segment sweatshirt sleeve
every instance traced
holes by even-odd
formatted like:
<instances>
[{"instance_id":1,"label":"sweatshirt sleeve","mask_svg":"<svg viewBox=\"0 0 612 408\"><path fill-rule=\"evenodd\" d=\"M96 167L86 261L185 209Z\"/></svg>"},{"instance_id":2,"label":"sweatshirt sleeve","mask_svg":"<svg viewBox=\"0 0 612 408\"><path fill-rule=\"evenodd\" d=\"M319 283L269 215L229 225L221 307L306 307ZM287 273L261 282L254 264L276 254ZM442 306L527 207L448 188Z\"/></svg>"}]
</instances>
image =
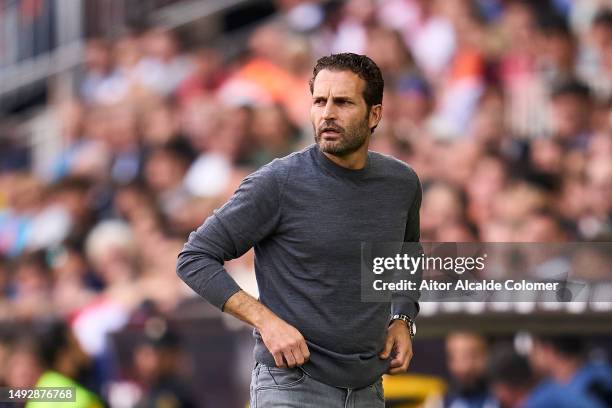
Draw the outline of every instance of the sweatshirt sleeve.
<instances>
[{"instance_id":1,"label":"sweatshirt sleeve","mask_svg":"<svg viewBox=\"0 0 612 408\"><path fill-rule=\"evenodd\" d=\"M196 231L192 232L178 257L177 275L198 294L213 305L222 310L226 301L241 288L224 268L224 262L241 256L260 241L274 232L280 217L280 206L281 193L272 162L246 177L232 197L219 209L214 211Z\"/></svg>"},{"instance_id":2,"label":"sweatshirt sleeve","mask_svg":"<svg viewBox=\"0 0 612 408\"><path fill-rule=\"evenodd\" d=\"M422 198L422 190L420 182L415 173L416 181L416 190L413 201L408 213L407 222L404 239L404 242L411 243L418 243L420 240L420 209ZM419 305L418 300L420 296L420 290L396 293L392 294L392 315L399 314L403 314L408 316L414 320L418 314L419 310ZM407 251L409 256L418 256L422 253L422 248L420 244L406 244L404 250ZM410 279L417 282L417 288L420 284L422 277L422 270L418 270Z\"/></svg>"}]
</instances>

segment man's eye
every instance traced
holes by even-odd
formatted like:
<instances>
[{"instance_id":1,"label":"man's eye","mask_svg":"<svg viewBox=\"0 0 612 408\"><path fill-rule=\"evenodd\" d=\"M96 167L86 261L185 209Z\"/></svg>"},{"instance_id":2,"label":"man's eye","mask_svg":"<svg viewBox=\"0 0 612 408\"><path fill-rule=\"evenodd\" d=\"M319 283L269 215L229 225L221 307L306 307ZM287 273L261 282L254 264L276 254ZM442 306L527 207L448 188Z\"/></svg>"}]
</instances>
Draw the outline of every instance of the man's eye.
<instances>
[{"instance_id":1,"label":"man's eye","mask_svg":"<svg viewBox=\"0 0 612 408\"><path fill-rule=\"evenodd\" d=\"M317 105L324 105L325 103L325 101L321 99L318 99L314 101L314 104Z\"/></svg>"}]
</instances>

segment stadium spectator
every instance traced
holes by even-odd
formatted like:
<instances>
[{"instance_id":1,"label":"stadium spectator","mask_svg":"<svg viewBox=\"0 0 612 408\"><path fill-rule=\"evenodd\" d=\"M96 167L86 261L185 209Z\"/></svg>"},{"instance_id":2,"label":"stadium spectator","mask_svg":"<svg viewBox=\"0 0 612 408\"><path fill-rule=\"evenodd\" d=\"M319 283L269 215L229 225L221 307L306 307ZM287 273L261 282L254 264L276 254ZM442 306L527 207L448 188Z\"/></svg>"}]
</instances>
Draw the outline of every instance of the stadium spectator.
<instances>
[{"instance_id":1,"label":"stadium spectator","mask_svg":"<svg viewBox=\"0 0 612 408\"><path fill-rule=\"evenodd\" d=\"M44 371L44 364L39 353L36 343L29 339L23 338L19 338L4 344L7 350L3 360L3 382L7 387L24 388L32 388Z\"/></svg>"},{"instance_id":2,"label":"stadium spectator","mask_svg":"<svg viewBox=\"0 0 612 408\"><path fill-rule=\"evenodd\" d=\"M534 369L553 379L561 386L573 392L588 396L598 401L604 406L612 406L612 368L604 361L588 361L587 352L585 341L577 336L536 336L533 348L530 354L530 360Z\"/></svg>"},{"instance_id":3,"label":"stadium spectator","mask_svg":"<svg viewBox=\"0 0 612 408\"><path fill-rule=\"evenodd\" d=\"M545 408L553 406L563 408L601 408L605 407L596 401L581 394L563 389L560 385L546 380L539 382L528 363L527 359L519 355L510 347L500 346L492 355L488 368L489 378L494 394L500 402L502 408Z\"/></svg>"},{"instance_id":4,"label":"stadium spectator","mask_svg":"<svg viewBox=\"0 0 612 408\"><path fill-rule=\"evenodd\" d=\"M38 387L74 387L75 397L74 406L78 408L100 408L104 406L100 398L89 388L96 385L92 371L91 362L89 358L80 346L67 325L62 322L52 322L33 328L39 332L34 334L38 340L38 349L44 370L34 385ZM45 406L46 402L38 402L28 401L25 408L36 408Z\"/></svg>"},{"instance_id":5,"label":"stadium spectator","mask_svg":"<svg viewBox=\"0 0 612 408\"><path fill-rule=\"evenodd\" d=\"M486 377L487 364L489 351L487 341L484 337L476 333L460 332L454 332L447 336L446 343L447 362L452 381L452 388L445 398L444 408L497 408L497 402L489 392Z\"/></svg>"},{"instance_id":6,"label":"stadium spectator","mask_svg":"<svg viewBox=\"0 0 612 408\"><path fill-rule=\"evenodd\" d=\"M145 330L145 339L136 348L133 354L133 362L138 380L142 389L142 396L135 406L139 408L152 408L162 406L170 408L175 407L189 408L198 406L190 395L188 378L181 374L182 363L180 341L176 333L166 327L162 323L157 333L153 330Z\"/></svg>"}]
</instances>

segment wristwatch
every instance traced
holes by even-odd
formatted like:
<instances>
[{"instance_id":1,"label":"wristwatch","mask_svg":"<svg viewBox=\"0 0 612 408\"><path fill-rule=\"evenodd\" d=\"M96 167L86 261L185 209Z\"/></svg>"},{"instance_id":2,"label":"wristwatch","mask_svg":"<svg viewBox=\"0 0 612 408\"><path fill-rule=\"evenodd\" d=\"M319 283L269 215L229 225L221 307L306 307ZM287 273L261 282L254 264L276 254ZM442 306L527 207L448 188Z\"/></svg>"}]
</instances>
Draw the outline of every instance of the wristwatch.
<instances>
[{"instance_id":1,"label":"wristwatch","mask_svg":"<svg viewBox=\"0 0 612 408\"><path fill-rule=\"evenodd\" d=\"M403 314L396 314L391 317L390 324L394 321L396 320L400 320L404 321L409 329L410 337L414 338L416 334L416 325L414 321L408 316Z\"/></svg>"}]
</instances>

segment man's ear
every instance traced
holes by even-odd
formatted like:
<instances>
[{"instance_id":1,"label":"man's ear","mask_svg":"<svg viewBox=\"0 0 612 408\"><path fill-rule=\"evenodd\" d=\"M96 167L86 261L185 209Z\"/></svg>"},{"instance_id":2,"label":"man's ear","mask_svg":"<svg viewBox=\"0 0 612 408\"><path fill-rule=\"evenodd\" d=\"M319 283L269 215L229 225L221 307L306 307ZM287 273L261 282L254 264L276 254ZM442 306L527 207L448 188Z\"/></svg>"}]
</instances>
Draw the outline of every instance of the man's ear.
<instances>
[{"instance_id":1,"label":"man's ear","mask_svg":"<svg viewBox=\"0 0 612 408\"><path fill-rule=\"evenodd\" d=\"M371 129L376 127L380 121L382 117L382 104L376 104L378 105L373 105L370 110L368 121L369 128Z\"/></svg>"}]
</instances>

